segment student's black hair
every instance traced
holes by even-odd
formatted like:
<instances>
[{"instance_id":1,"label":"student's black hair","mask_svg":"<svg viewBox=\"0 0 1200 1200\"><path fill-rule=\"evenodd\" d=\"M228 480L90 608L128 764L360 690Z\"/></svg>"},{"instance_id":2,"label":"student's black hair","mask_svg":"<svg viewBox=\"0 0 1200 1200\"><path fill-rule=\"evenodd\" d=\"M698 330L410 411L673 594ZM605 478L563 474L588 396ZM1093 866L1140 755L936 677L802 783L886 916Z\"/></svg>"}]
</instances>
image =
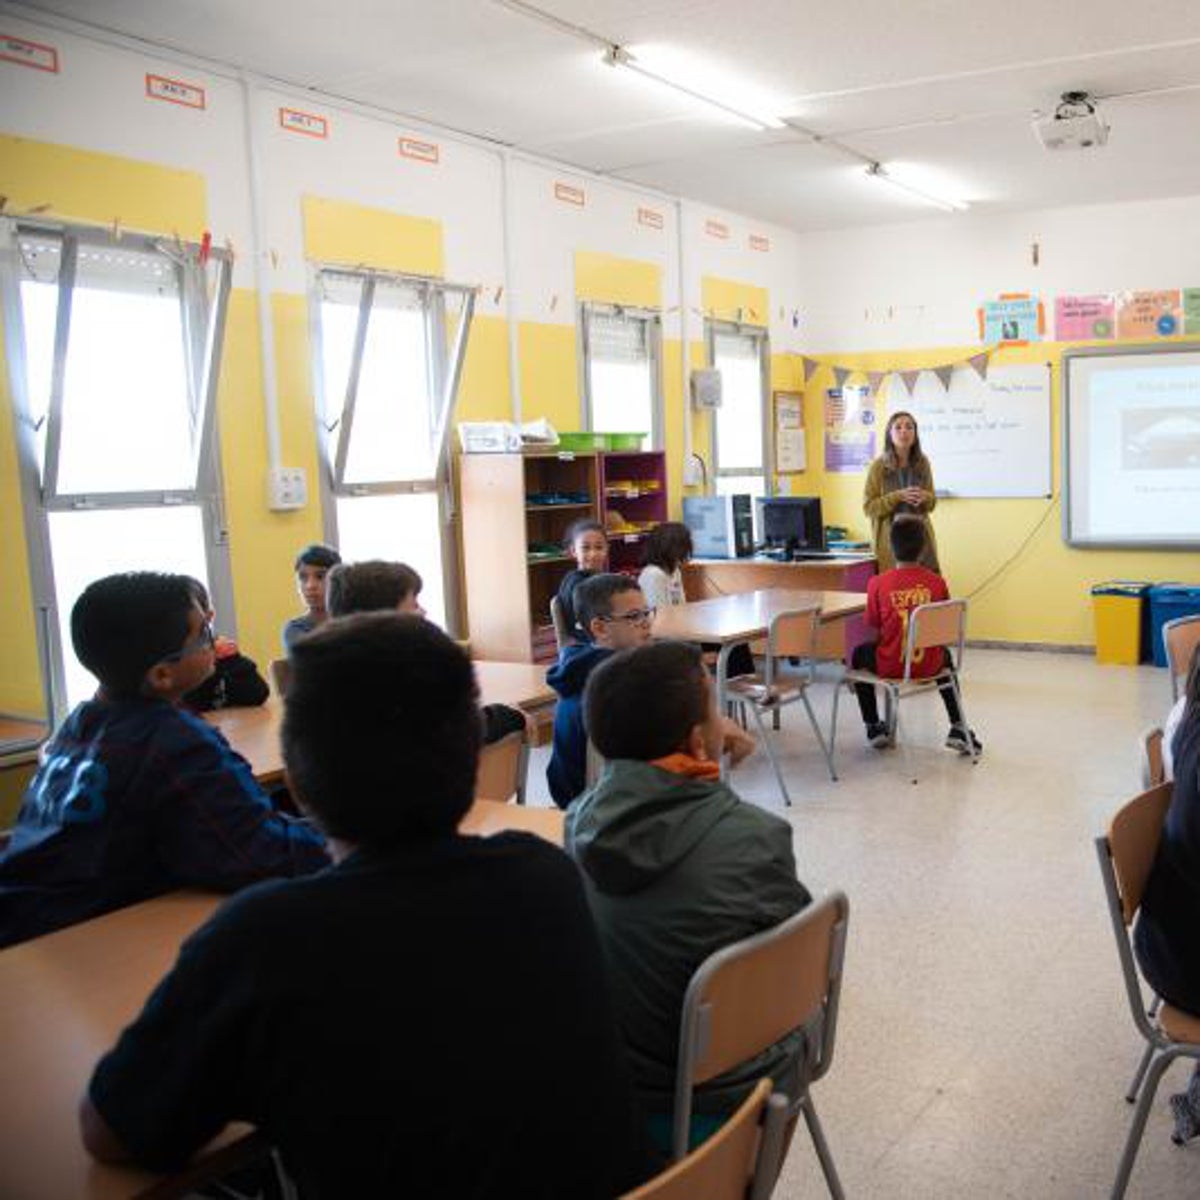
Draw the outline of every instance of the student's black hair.
<instances>
[{"instance_id":1,"label":"student's black hair","mask_svg":"<svg viewBox=\"0 0 1200 1200\"><path fill-rule=\"evenodd\" d=\"M591 638L590 624L594 619L611 616L613 610L613 600L617 595L640 590L638 581L626 575L615 573L599 573L581 581L574 590L573 603L579 627Z\"/></svg>"},{"instance_id":2,"label":"student's black hair","mask_svg":"<svg viewBox=\"0 0 1200 1200\"><path fill-rule=\"evenodd\" d=\"M576 540L587 532L598 532L602 534L607 542L608 536L604 526L596 520L588 518L578 520L572 523L565 532L562 543L565 550L569 553L573 550Z\"/></svg>"},{"instance_id":3,"label":"student's black hair","mask_svg":"<svg viewBox=\"0 0 1200 1200\"><path fill-rule=\"evenodd\" d=\"M440 629L416 615L370 613L332 619L294 645L281 734L284 762L299 799L328 834L366 847L384 847L452 834L472 804L482 731L476 679L468 656Z\"/></svg>"},{"instance_id":4,"label":"student's black hair","mask_svg":"<svg viewBox=\"0 0 1200 1200\"><path fill-rule=\"evenodd\" d=\"M1200 735L1200 642L1194 648L1186 679L1184 694L1184 710L1175 734L1172 751L1176 761L1181 757L1185 742Z\"/></svg>"},{"instance_id":5,"label":"student's black hair","mask_svg":"<svg viewBox=\"0 0 1200 1200\"><path fill-rule=\"evenodd\" d=\"M376 560L348 564L342 563L332 568L327 578L327 611L331 617L347 616L356 613L389 610L394 610L407 596L419 594L423 586L422 578L414 569L402 563Z\"/></svg>"},{"instance_id":6,"label":"student's black hair","mask_svg":"<svg viewBox=\"0 0 1200 1200\"><path fill-rule=\"evenodd\" d=\"M664 522L653 529L645 541L644 564L659 567L670 575L693 555L693 542L691 532L686 525L678 522Z\"/></svg>"},{"instance_id":7,"label":"student's black hair","mask_svg":"<svg viewBox=\"0 0 1200 1200\"><path fill-rule=\"evenodd\" d=\"M196 602L206 614L212 607L210 596L204 583L195 577L187 576L188 586Z\"/></svg>"},{"instance_id":8,"label":"student's black hair","mask_svg":"<svg viewBox=\"0 0 1200 1200\"><path fill-rule=\"evenodd\" d=\"M341 557L337 550L325 544L315 543L303 548L297 555L294 562L294 572L298 572L302 566L312 566L329 569L341 562Z\"/></svg>"},{"instance_id":9,"label":"student's black hair","mask_svg":"<svg viewBox=\"0 0 1200 1200\"><path fill-rule=\"evenodd\" d=\"M71 639L77 657L113 698L130 698L139 693L148 670L162 659L180 650L187 640L189 615L198 607L191 580L183 575L148 572L132 572L107 576L90 584L77 599L71 613Z\"/></svg>"},{"instance_id":10,"label":"student's black hair","mask_svg":"<svg viewBox=\"0 0 1200 1200\"><path fill-rule=\"evenodd\" d=\"M918 561L926 546L926 534L924 520L919 516L911 514L901 514L892 521L890 539L894 557L897 563L914 563Z\"/></svg>"},{"instance_id":11,"label":"student's black hair","mask_svg":"<svg viewBox=\"0 0 1200 1200\"><path fill-rule=\"evenodd\" d=\"M603 758L651 761L681 750L691 729L705 720L709 711L709 685L700 649L682 642L660 641L617 653L597 666L589 678L584 695L585 723L590 738Z\"/></svg>"}]
</instances>

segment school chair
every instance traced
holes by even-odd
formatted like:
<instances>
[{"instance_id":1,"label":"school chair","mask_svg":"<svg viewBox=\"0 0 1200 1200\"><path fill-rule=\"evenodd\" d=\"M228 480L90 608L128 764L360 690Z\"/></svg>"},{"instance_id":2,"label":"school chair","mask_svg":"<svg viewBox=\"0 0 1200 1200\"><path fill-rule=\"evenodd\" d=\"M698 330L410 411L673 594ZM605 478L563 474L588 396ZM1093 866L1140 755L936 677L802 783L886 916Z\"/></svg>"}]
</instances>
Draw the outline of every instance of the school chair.
<instances>
[{"instance_id":1,"label":"school chair","mask_svg":"<svg viewBox=\"0 0 1200 1200\"><path fill-rule=\"evenodd\" d=\"M1200 615L1188 615L1167 622L1161 627L1171 680L1172 696L1173 702L1178 699L1180 692L1180 678L1186 676L1192 657L1200 643Z\"/></svg>"},{"instance_id":2,"label":"school chair","mask_svg":"<svg viewBox=\"0 0 1200 1200\"><path fill-rule=\"evenodd\" d=\"M555 636L557 650L560 654L564 647L572 644L575 640L572 632L567 626L561 601L556 594L550 601L550 614Z\"/></svg>"},{"instance_id":3,"label":"school chair","mask_svg":"<svg viewBox=\"0 0 1200 1200\"><path fill-rule=\"evenodd\" d=\"M844 684L851 691L856 683L865 683L885 691L886 715L892 740L900 742L913 784L917 783L907 745L899 737L899 707L902 698L938 689L945 683L951 687L958 703L963 728L970 729L958 676L962 669L964 658L967 602L964 598L921 604L909 612L902 675L899 679L886 678L864 669L845 667L835 689L831 723L830 747L832 756L835 746L840 693ZM935 676L913 678L912 669L922 651L939 648L954 648L954 667L947 666ZM972 745L971 755L972 765L978 762L979 750Z\"/></svg>"},{"instance_id":4,"label":"school chair","mask_svg":"<svg viewBox=\"0 0 1200 1200\"><path fill-rule=\"evenodd\" d=\"M1172 793L1172 785L1164 782L1127 802L1112 818L1107 833L1094 839L1132 1020L1148 1047L1131 1090L1138 1100L1111 1193L1112 1200L1120 1200L1124 1196L1144 1131L1149 1112L1164 1073L1178 1057L1200 1060L1200 1019L1161 1002L1154 1017L1147 1013L1129 934L1152 869Z\"/></svg>"},{"instance_id":5,"label":"school chair","mask_svg":"<svg viewBox=\"0 0 1200 1200\"><path fill-rule=\"evenodd\" d=\"M277 695L281 699L285 697L290 683L291 665L287 658L273 660L269 665L270 681Z\"/></svg>"},{"instance_id":6,"label":"school chair","mask_svg":"<svg viewBox=\"0 0 1200 1200\"><path fill-rule=\"evenodd\" d=\"M683 1004L673 1112L673 1158L680 1161L688 1151L693 1088L754 1057L794 1031L804 1029L805 1047L796 1068L796 1095L790 1098L789 1121L803 1114L832 1198L842 1200L842 1186L808 1089L830 1070L835 1043L850 906L844 893L834 892L769 930L724 947L703 962L690 980Z\"/></svg>"},{"instance_id":7,"label":"school chair","mask_svg":"<svg viewBox=\"0 0 1200 1200\"><path fill-rule=\"evenodd\" d=\"M782 1094L772 1091L771 1080L763 1079L721 1129L694 1151L641 1186L623 1196L621 1200L767 1200L773 1192L783 1155L787 1102Z\"/></svg>"},{"instance_id":8,"label":"school chair","mask_svg":"<svg viewBox=\"0 0 1200 1200\"><path fill-rule=\"evenodd\" d=\"M508 803L514 796L517 804L525 804L529 749L525 730L516 730L499 740L482 748L480 753L474 798Z\"/></svg>"},{"instance_id":9,"label":"school chair","mask_svg":"<svg viewBox=\"0 0 1200 1200\"><path fill-rule=\"evenodd\" d=\"M1165 782L1165 766L1163 756L1163 729L1159 726L1153 726L1143 732L1139 741L1141 782L1143 789L1149 789Z\"/></svg>"},{"instance_id":10,"label":"school chair","mask_svg":"<svg viewBox=\"0 0 1200 1200\"><path fill-rule=\"evenodd\" d=\"M782 707L801 701L825 759L832 780L837 780L831 749L826 743L807 694L808 687L815 682L815 668L820 627L820 605L777 613L769 625L761 671L729 680L725 689L730 699L748 707L754 718L760 740L765 747L785 805L790 806L790 798L777 755L762 718L769 711L777 719ZM783 675L779 670L782 659L797 658L803 662L799 673Z\"/></svg>"}]
</instances>

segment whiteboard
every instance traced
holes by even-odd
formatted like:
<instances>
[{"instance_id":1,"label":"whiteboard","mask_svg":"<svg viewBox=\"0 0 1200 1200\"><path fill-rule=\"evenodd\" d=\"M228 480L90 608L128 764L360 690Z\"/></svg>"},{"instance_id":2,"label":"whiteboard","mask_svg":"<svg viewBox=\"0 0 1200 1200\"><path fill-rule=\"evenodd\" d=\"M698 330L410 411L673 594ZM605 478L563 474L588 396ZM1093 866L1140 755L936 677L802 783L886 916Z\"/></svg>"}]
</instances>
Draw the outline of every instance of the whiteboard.
<instances>
[{"instance_id":1,"label":"whiteboard","mask_svg":"<svg viewBox=\"0 0 1200 1200\"><path fill-rule=\"evenodd\" d=\"M937 493L966 497L1047 497L1052 489L1050 368L1045 364L993 367L985 382L969 365L955 369L948 391L929 371L921 374L909 399L894 398L895 382L889 392L888 412L908 410L917 418L922 448L931 461Z\"/></svg>"}]
</instances>

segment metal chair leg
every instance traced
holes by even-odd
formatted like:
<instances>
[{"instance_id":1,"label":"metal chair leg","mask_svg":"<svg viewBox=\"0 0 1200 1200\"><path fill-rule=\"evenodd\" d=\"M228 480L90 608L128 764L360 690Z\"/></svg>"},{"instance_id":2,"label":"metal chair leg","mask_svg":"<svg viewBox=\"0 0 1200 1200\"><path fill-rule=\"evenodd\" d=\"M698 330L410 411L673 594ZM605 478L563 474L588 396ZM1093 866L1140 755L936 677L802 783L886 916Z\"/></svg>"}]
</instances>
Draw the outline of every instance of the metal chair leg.
<instances>
[{"instance_id":1,"label":"metal chair leg","mask_svg":"<svg viewBox=\"0 0 1200 1200\"><path fill-rule=\"evenodd\" d=\"M1155 1047L1148 1044L1125 1095L1126 1102L1132 1105L1136 1102L1143 1081L1155 1051Z\"/></svg>"},{"instance_id":2,"label":"metal chair leg","mask_svg":"<svg viewBox=\"0 0 1200 1200\"><path fill-rule=\"evenodd\" d=\"M840 680L835 684L833 696L829 745L830 753L830 760L833 761L835 751L839 702L840 697L843 687L851 686L844 680Z\"/></svg>"},{"instance_id":3,"label":"metal chair leg","mask_svg":"<svg viewBox=\"0 0 1200 1200\"><path fill-rule=\"evenodd\" d=\"M808 716L809 721L826 761L832 782L838 779L830 748L827 746L818 724L817 719L806 692L801 691L800 695Z\"/></svg>"},{"instance_id":4,"label":"metal chair leg","mask_svg":"<svg viewBox=\"0 0 1200 1200\"><path fill-rule=\"evenodd\" d=\"M1134 1114L1118 1168L1118 1172L1111 1194L1111 1200L1123 1200L1141 1142L1150 1109L1163 1075L1177 1055L1169 1050L1161 1053L1150 1064Z\"/></svg>"},{"instance_id":5,"label":"metal chair leg","mask_svg":"<svg viewBox=\"0 0 1200 1200\"><path fill-rule=\"evenodd\" d=\"M830 1150L819 1121L811 1097L805 1096L800 1105L831 1196L835 1200L844 1200L844 1192Z\"/></svg>"},{"instance_id":6,"label":"metal chair leg","mask_svg":"<svg viewBox=\"0 0 1200 1200\"><path fill-rule=\"evenodd\" d=\"M785 806L790 807L791 803L790 797L776 753L763 721L759 707L755 704L750 704L750 709L753 714L758 730L760 738L765 748L776 778Z\"/></svg>"}]
</instances>

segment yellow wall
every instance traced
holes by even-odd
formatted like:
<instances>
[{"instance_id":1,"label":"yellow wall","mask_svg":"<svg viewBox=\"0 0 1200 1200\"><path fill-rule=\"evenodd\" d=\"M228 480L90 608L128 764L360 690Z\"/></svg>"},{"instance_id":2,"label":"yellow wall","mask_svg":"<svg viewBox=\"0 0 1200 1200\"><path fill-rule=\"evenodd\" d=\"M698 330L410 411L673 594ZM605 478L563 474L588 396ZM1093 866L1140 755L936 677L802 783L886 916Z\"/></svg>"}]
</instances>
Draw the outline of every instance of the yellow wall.
<instances>
[{"instance_id":1,"label":"yellow wall","mask_svg":"<svg viewBox=\"0 0 1200 1200\"><path fill-rule=\"evenodd\" d=\"M971 597L970 636L975 639L1087 646L1094 642L1090 593L1092 583L1118 578L1154 580L1199 579L1195 556L1160 552L1088 551L1066 547L1061 533L1059 436L1061 431L1060 362L1066 344L1046 343L1002 351L993 358L994 365L1048 361L1052 366L1053 499L941 499L933 516L942 564L954 595ZM823 396L835 383L827 365L809 380L805 404L809 470L792 478L793 493L821 495L826 524L846 525L865 539L871 535L861 507L863 474L828 474L824 471ZM862 370L905 370L963 359L979 350L978 346L933 348L917 351L830 356L839 364ZM893 379L880 400L880 415L904 406L904 386Z\"/></svg>"}]
</instances>

